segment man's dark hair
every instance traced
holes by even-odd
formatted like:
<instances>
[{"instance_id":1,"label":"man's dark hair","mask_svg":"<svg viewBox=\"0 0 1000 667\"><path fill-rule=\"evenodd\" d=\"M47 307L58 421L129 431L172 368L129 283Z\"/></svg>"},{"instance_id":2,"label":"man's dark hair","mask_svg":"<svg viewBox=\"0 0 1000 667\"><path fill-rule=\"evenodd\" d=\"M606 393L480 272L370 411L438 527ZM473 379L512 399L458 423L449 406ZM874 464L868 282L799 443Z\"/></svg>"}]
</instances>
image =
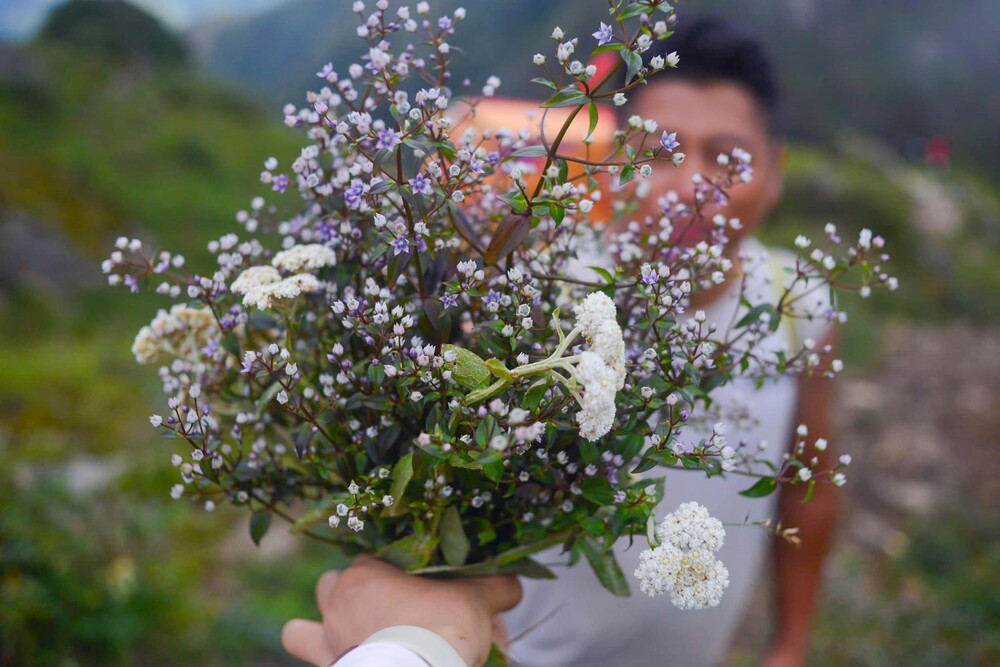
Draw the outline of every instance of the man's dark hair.
<instances>
[{"instance_id":1,"label":"man's dark hair","mask_svg":"<svg viewBox=\"0 0 1000 667\"><path fill-rule=\"evenodd\" d=\"M780 92L772 63L761 41L725 20L712 15L690 19L681 18L673 35L665 40L656 40L643 57L646 62L658 55L665 57L676 50L680 58L678 67L654 76L651 83L675 80L702 82L728 82L736 84L748 91L757 103L772 134L779 134ZM633 101L642 95L644 86L638 86L628 95Z\"/></svg>"}]
</instances>

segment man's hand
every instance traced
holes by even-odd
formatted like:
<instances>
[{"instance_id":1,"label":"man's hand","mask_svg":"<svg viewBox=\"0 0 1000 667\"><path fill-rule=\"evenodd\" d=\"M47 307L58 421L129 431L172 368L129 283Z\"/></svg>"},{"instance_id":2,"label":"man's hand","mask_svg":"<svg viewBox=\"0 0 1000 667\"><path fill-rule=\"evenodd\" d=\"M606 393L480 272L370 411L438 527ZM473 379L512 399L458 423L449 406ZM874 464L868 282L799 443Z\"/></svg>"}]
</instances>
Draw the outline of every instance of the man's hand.
<instances>
[{"instance_id":1,"label":"man's hand","mask_svg":"<svg viewBox=\"0 0 1000 667\"><path fill-rule=\"evenodd\" d=\"M281 642L290 654L319 667L327 667L348 650L383 628L401 625L413 625L431 630L446 639L469 665L479 667L485 663L491 647L493 615L516 606L521 597L520 584L515 576L441 580L432 580L410 575L370 557L359 557L351 567L342 572L328 571L321 576L316 589L317 602L322 616L322 622L294 619L285 624Z\"/></svg>"}]
</instances>

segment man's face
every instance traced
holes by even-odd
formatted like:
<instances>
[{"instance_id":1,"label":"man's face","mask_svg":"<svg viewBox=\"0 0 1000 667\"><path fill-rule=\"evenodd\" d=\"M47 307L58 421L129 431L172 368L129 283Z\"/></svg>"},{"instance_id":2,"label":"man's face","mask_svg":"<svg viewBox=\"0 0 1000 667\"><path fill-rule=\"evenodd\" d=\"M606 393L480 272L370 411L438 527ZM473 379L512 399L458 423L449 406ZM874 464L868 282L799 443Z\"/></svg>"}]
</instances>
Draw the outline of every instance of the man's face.
<instances>
[{"instance_id":1,"label":"man's face","mask_svg":"<svg viewBox=\"0 0 1000 667\"><path fill-rule=\"evenodd\" d=\"M633 218L641 220L650 215L655 220L661 215L657 200L669 191L676 192L680 201L692 207L695 203L692 177L698 173L709 179L721 171L716 157L738 147L752 154L753 180L749 183L738 182L729 192L729 203L723 207L711 202L704 208L704 218L689 225L685 219L675 222L675 241L687 246L709 238L714 217L718 212L729 218L739 218L743 227L740 231L727 230L732 248L741 237L751 232L761 223L780 197L782 186L782 148L769 134L761 111L750 93L736 83L724 82L657 81L639 95L629 112L658 122L660 131L676 132L680 147L676 150L687 155L680 168L666 162L655 162L653 174L648 178L650 192Z\"/></svg>"}]
</instances>

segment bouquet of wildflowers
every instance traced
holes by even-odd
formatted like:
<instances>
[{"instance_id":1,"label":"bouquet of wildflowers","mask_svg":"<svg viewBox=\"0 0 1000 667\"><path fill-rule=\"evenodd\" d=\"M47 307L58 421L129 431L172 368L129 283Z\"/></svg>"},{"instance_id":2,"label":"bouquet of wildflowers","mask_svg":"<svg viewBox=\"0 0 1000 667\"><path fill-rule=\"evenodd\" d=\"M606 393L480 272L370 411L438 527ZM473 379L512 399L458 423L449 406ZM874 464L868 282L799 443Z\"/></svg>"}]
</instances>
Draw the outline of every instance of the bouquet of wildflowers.
<instances>
[{"instance_id":1,"label":"bouquet of wildflowers","mask_svg":"<svg viewBox=\"0 0 1000 667\"><path fill-rule=\"evenodd\" d=\"M554 29L554 55L533 57L551 94L534 125L520 131L475 127L476 113L501 83L494 76L476 93L450 86L451 40L466 11L435 17L425 1L412 9L378 0L373 8L354 2L364 54L341 71L328 64L317 73L323 84L303 108L285 107L285 124L303 131L308 143L285 170L270 157L260 178L273 189L274 201L258 198L236 217L242 230L207 243L218 264L189 275L182 255L147 251L139 240L121 239L103 267L112 284L149 288L176 301L139 332L133 350L138 362L157 366L168 401L151 424L178 443L172 458L181 478L171 495L247 507L252 538L259 540L277 515L293 530L352 554L366 551L416 573L553 575L530 555L557 545L588 561L601 582L620 595L629 590L610 548L621 536L648 535L652 545L636 575L648 594L667 593L682 608L715 605L729 577L713 553L722 545L722 525L697 505L685 505L655 525L663 480L638 474L670 466L752 476L747 494L765 496L781 484L843 483L842 467L820 470L798 450L778 469L761 465L752 452L728 446L721 431L692 448L677 446L684 425L711 404L713 390L737 376L837 372L841 365L807 346L776 355L760 354L755 344L784 318L819 315L795 308L805 294L818 289L862 291L895 284L882 270L882 241L867 232L846 249L831 226L825 239L791 268L780 300L742 305L742 316L724 331L687 309L691 292L722 282L735 268L725 254L726 229L739 223L718 215L711 239L688 248L675 243L677 228L700 222L706 202L724 202L727 191L752 177L751 156L738 148L720 157L718 175L694 179L697 205L688 208L667 197L655 224L603 226L594 213L626 188L644 197L643 177L683 161L675 136L638 117L611 132L600 155L594 138L631 90L678 60L643 57L653 40L668 39L675 11L663 0L615 0L590 45ZM616 65L601 77L579 52L614 54ZM616 219L628 223L629 206L614 204Z\"/></svg>"}]
</instances>

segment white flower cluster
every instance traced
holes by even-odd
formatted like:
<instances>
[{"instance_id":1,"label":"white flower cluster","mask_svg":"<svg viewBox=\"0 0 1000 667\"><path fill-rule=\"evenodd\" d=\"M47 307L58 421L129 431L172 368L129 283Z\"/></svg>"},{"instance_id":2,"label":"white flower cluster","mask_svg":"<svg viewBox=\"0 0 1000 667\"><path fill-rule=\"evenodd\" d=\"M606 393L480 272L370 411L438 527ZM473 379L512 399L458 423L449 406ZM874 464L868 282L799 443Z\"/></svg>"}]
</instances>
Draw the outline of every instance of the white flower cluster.
<instances>
[{"instance_id":1,"label":"white flower cluster","mask_svg":"<svg viewBox=\"0 0 1000 667\"><path fill-rule=\"evenodd\" d=\"M662 541L658 547L644 551L640 556L640 564L633 574L639 581L642 592L651 596L668 593L673 604L681 610L716 607L729 583L729 570L714 555L723 545L725 532L721 522L710 516L706 508L696 503L683 503L676 511L668 515L657 528L657 537Z\"/></svg>"},{"instance_id":2,"label":"white flower cluster","mask_svg":"<svg viewBox=\"0 0 1000 667\"><path fill-rule=\"evenodd\" d=\"M625 372L625 348L622 331L616 319L617 310L613 301L602 292L590 293L576 308L576 325L590 345L590 350L583 352L575 371L576 379L583 387L581 409L577 416L581 435L589 440L594 441L606 434L612 426L616 412L615 402L617 393L624 386Z\"/></svg>"},{"instance_id":3,"label":"white flower cluster","mask_svg":"<svg viewBox=\"0 0 1000 667\"><path fill-rule=\"evenodd\" d=\"M219 327L211 311L206 308L191 308L183 304L176 304L169 312L161 309L149 325L142 327L136 336L131 350L139 364L155 363L160 354L168 354L178 358L194 361L198 359L211 340L220 336Z\"/></svg>"},{"instance_id":4,"label":"white flower cluster","mask_svg":"<svg viewBox=\"0 0 1000 667\"><path fill-rule=\"evenodd\" d=\"M336 265L336 256L333 250L326 246L319 244L301 244L279 252L273 257L272 264L275 268L288 273L293 273L305 271L314 271L324 267Z\"/></svg>"},{"instance_id":5,"label":"white flower cluster","mask_svg":"<svg viewBox=\"0 0 1000 667\"><path fill-rule=\"evenodd\" d=\"M316 277L307 273L302 273L283 279L276 268L265 266L257 266L244 270L230 286L232 292L244 295L243 304L247 307L254 307L260 309L267 309L272 307L275 300L287 300L296 298L303 293L314 292L320 290L320 284Z\"/></svg>"}]
</instances>

